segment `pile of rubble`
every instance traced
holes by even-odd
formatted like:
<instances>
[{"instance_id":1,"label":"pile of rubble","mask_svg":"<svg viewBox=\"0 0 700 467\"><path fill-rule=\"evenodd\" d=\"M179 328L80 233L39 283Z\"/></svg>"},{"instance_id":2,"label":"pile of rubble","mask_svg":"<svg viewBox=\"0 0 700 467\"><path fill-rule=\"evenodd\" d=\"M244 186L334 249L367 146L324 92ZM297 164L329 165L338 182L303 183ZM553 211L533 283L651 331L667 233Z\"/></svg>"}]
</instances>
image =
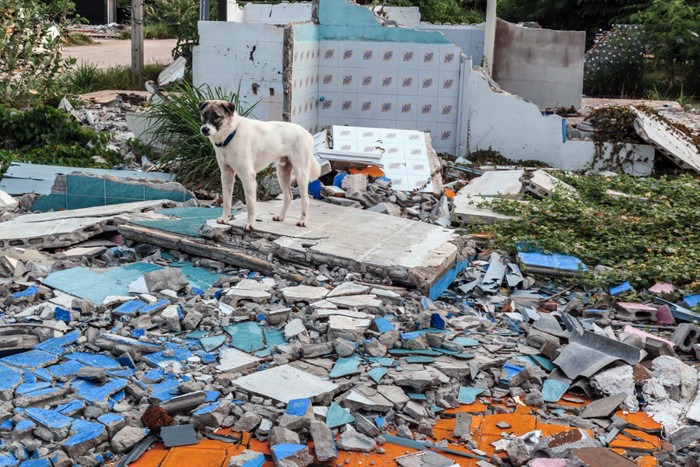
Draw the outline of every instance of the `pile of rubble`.
<instances>
[{"instance_id":1,"label":"pile of rubble","mask_svg":"<svg viewBox=\"0 0 700 467\"><path fill-rule=\"evenodd\" d=\"M439 299L431 300L414 288L393 286L338 266L286 267L284 274L265 274L144 244L125 245L119 234L62 249L8 248L0 259L2 282L0 325L0 465L125 465L141 457L173 466L185 456L218 456L219 465L258 465L303 466L313 464L395 464L404 466L467 465L693 465L700 460L700 396L696 366L700 355L698 316L688 309L698 297L686 297L681 304L665 301L673 286L662 283L649 290L654 302L617 302L529 277L514 260L489 251L478 252Z\"/></svg>"}]
</instances>

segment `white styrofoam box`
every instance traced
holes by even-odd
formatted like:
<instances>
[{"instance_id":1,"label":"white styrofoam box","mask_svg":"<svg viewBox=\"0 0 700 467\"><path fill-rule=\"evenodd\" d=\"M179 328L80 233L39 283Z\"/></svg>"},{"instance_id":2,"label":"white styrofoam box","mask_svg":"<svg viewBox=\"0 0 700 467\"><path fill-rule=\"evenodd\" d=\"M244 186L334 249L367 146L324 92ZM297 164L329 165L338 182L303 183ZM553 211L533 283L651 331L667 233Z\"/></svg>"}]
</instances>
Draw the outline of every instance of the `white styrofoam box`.
<instances>
[{"instance_id":1,"label":"white styrofoam box","mask_svg":"<svg viewBox=\"0 0 700 467\"><path fill-rule=\"evenodd\" d=\"M391 68L379 68L378 73L377 94L383 95L386 94L397 94L398 78L398 70Z\"/></svg>"},{"instance_id":2,"label":"white styrofoam box","mask_svg":"<svg viewBox=\"0 0 700 467\"><path fill-rule=\"evenodd\" d=\"M431 96L419 96L417 99L417 109L416 109L418 121L437 121L438 108L437 97Z\"/></svg>"},{"instance_id":3,"label":"white styrofoam box","mask_svg":"<svg viewBox=\"0 0 700 467\"><path fill-rule=\"evenodd\" d=\"M420 45L409 43L399 43L398 52L398 69L411 69L416 70L421 67Z\"/></svg>"},{"instance_id":4,"label":"white styrofoam box","mask_svg":"<svg viewBox=\"0 0 700 467\"><path fill-rule=\"evenodd\" d=\"M320 51L321 53L319 61L319 67L339 67L339 56L340 54L338 41L321 41Z\"/></svg>"},{"instance_id":5,"label":"white styrofoam box","mask_svg":"<svg viewBox=\"0 0 700 467\"><path fill-rule=\"evenodd\" d=\"M379 78L378 73L376 69L368 68L359 68L358 71L358 94L363 95L376 94L378 90L378 84Z\"/></svg>"},{"instance_id":6,"label":"white styrofoam box","mask_svg":"<svg viewBox=\"0 0 700 467\"><path fill-rule=\"evenodd\" d=\"M432 70L421 69L418 74L417 94L423 96L437 96L439 87L439 72L436 70L430 69Z\"/></svg>"},{"instance_id":7,"label":"white styrofoam box","mask_svg":"<svg viewBox=\"0 0 700 467\"><path fill-rule=\"evenodd\" d=\"M333 93L338 92L339 87L338 72L338 68L328 67L319 67L318 89L321 96L324 93Z\"/></svg>"},{"instance_id":8,"label":"white styrofoam box","mask_svg":"<svg viewBox=\"0 0 700 467\"><path fill-rule=\"evenodd\" d=\"M347 70L356 69L359 63L358 57L360 50L359 42L355 41L338 41L339 49L339 59L338 66Z\"/></svg>"},{"instance_id":9,"label":"white styrofoam box","mask_svg":"<svg viewBox=\"0 0 700 467\"><path fill-rule=\"evenodd\" d=\"M399 70L398 74L397 87L397 95L417 95L418 70L412 69L406 69L404 70Z\"/></svg>"},{"instance_id":10,"label":"white styrofoam box","mask_svg":"<svg viewBox=\"0 0 700 467\"><path fill-rule=\"evenodd\" d=\"M399 96L397 100L397 118L401 120L415 120L417 117L417 96Z\"/></svg>"},{"instance_id":11,"label":"white styrofoam box","mask_svg":"<svg viewBox=\"0 0 700 467\"><path fill-rule=\"evenodd\" d=\"M339 93L345 94L349 93L356 94L358 90L358 80L359 70L355 68L339 68L338 78L339 84Z\"/></svg>"},{"instance_id":12,"label":"white styrofoam box","mask_svg":"<svg viewBox=\"0 0 700 467\"><path fill-rule=\"evenodd\" d=\"M378 95L377 107L375 110L375 116L377 119L386 120L397 121L397 107L398 97L395 95Z\"/></svg>"},{"instance_id":13,"label":"white styrofoam box","mask_svg":"<svg viewBox=\"0 0 700 467\"><path fill-rule=\"evenodd\" d=\"M357 99L356 95L350 96L339 94L339 101L338 116L345 121L348 119L356 119L357 115Z\"/></svg>"},{"instance_id":14,"label":"white styrofoam box","mask_svg":"<svg viewBox=\"0 0 700 467\"><path fill-rule=\"evenodd\" d=\"M440 123L455 123L457 120L457 115L458 103L457 99L449 97L442 97L438 99L437 116L436 121Z\"/></svg>"},{"instance_id":15,"label":"white styrofoam box","mask_svg":"<svg viewBox=\"0 0 700 467\"><path fill-rule=\"evenodd\" d=\"M439 84L438 95L441 97L445 97L449 96L452 97L457 98L459 94L459 72L451 72L441 71L439 74Z\"/></svg>"},{"instance_id":16,"label":"white styrofoam box","mask_svg":"<svg viewBox=\"0 0 700 467\"><path fill-rule=\"evenodd\" d=\"M360 68L371 68L375 69L379 66L380 56L380 52L376 42L371 42L363 41L357 43L359 56L358 57L357 66Z\"/></svg>"},{"instance_id":17,"label":"white styrofoam box","mask_svg":"<svg viewBox=\"0 0 700 467\"><path fill-rule=\"evenodd\" d=\"M377 66L380 70L385 69L395 69L397 66L399 55L397 43L379 43L377 48L379 55L377 58Z\"/></svg>"},{"instance_id":18,"label":"white styrofoam box","mask_svg":"<svg viewBox=\"0 0 700 467\"><path fill-rule=\"evenodd\" d=\"M319 102L318 113L319 117L323 116L324 118L329 117L338 117L338 103L339 97L337 93L326 93L322 95L324 100Z\"/></svg>"}]
</instances>

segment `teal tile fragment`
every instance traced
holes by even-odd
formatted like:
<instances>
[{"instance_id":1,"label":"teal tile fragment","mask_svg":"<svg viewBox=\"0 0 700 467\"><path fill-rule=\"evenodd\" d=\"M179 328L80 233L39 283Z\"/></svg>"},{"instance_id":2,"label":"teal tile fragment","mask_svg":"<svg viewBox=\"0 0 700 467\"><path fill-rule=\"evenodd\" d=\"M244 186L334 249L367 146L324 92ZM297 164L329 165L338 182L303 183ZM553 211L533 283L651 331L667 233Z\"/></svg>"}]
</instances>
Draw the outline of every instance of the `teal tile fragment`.
<instances>
[{"instance_id":1,"label":"teal tile fragment","mask_svg":"<svg viewBox=\"0 0 700 467\"><path fill-rule=\"evenodd\" d=\"M378 384L379 384L381 380L387 373L387 369L383 367L378 367L380 368L374 368L368 371L367 374Z\"/></svg>"},{"instance_id":2,"label":"teal tile fragment","mask_svg":"<svg viewBox=\"0 0 700 467\"><path fill-rule=\"evenodd\" d=\"M426 364L432 363L436 360L434 358L426 356L409 356L405 358L405 359L407 363Z\"/></svg>"},{"instance_id":3,"label":"teal tile fragment","mask_svg":"<svg viewBox=\"0 0 700 467\"><path fill-rule=\"evenodd\" d=\"M552 371L556 369L556 367L549 358L543 356L537 355L531 357L544 369L548 371Z\"/></svg>"},{"instance_id":4,"label":"teal tile fragment","mask_svg":"<svg viewBox=\"0 0 700 467\"><path fill-rule=\"evenodd\" d=\"M359 373L359 366L361 362L361 358L355 355L348 357L342 357L337 360L331 371L329 375L330 378L335 378Z\"/></svg>"},{"instance_id":5,"label":"teal tile fragment","mask_svg":"<svg viewBox=\"0 0 700 467\"><path fill-rule=\"evenodd\" d=\"M333 402L329 408L326 418L326 424L330 429L335 428L346 424L351 423L355 420L354 416L347 410L343 408L339 405L337 403Z\"/></svg>"},{"instance_id":6,"label":"teal tile fragment","mask_svg":"<svg viewBox=\"0 0 700 467\"><path fill-rule=\"evenodd\" d=\"M200 342L203 346L204 350L208 352L215 349L219 347L224 343L226 339L225 335L221 334L221 335L212 336L200 338Z\"/></svg>"},{"instance_id":7,"label":"teal tile fragment","mask_svg":"<svg viewBox=\"0 0 700 467\"><path fill-rule=\"evenodd\" d=\"M544 402L558 402L571 385L568 382L556 379L550 378L544 382L542 389L542 394Z\"/></svg>"},{"instance_id":8,"label":"teal tile fragment","mask_svg":"<svg viewBox=\"0 0 700 467\"><path fill-rule=\"evenodd\" d=\"M463 386L459 388L458 401L463 404L471 404L475 402L477 396L484 392L484 388L468 387Z\"/></svg>"},{"instance_id":9,"label":"teal tile fragment","mask_svg":"<svg viewBox=\"0 0 700 467\"><path fill-rule=\"evenodd\" d=\"M465 347L474 347L480 345L479 341L475 339L461 336L459 336L452 339L452 342Z\"/></svg>"}]
</instances>

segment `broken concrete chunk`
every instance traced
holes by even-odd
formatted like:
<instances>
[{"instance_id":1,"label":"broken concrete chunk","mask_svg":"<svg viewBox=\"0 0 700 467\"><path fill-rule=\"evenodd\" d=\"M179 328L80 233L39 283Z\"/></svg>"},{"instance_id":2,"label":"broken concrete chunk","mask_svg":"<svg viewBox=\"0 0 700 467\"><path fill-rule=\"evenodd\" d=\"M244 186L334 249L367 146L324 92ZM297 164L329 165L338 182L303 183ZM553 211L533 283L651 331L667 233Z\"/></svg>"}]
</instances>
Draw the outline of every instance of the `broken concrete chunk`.
<instances>
[{"instance_id":1,"label":"broken concrete chunk","mask_svg":"<svg viewBox=\"0 0 700 467\"><path fill-rule=\"evenodd\" d=\"M308 302L306 303L316 302L325 298L329 292L325 287L315 287L303 285L298 286L288 287L281 290L282 293L286 301L290 303L299 302Z\"/></svg>"},{"instance_id":2,"label":"broken concrete chunk","mask_svg":"<svg viewBox=\"0 0 700 467\"><path fill-rule=\"evenodd\" d=\"M336 444L340 450L348 451L371 452L376 449L376 443L373 439L354 430L348 430L341 434Z\"/></svg>"},{"instance_id":3,"label":"broken concrete chunk","mask_svg":"<svg viewBox=\"0 0 700 467\"><path fill-rule=\"evenodd\" d=\"M110 443L113 450L118 453L124 453L128 451L146 436L147 432L148 431L143 428L131 426L126 426L119 431L111 440Z\"/></svg>"},{"instance_id":4,"label":"broken concrete chunk","mask_svg":"<svg viewBox=\"0 0 700 467\"><path fill-rule=\"evenodd\" d=\"M326 424L312 419L309 430L314 444L314 449L317 459L322 462L332 461L337 458L338 454L333 434Z\"/></svg>"}]
</instances>

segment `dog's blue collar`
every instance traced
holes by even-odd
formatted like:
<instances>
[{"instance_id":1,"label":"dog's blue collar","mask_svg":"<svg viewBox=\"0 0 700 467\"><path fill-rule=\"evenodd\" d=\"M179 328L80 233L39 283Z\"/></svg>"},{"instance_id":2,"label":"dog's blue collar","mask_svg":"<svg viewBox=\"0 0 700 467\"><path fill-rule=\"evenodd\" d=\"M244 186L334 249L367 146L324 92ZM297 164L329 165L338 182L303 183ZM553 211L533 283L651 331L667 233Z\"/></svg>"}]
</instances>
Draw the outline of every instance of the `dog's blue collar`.
<instances>
[{"instance_id":1,"label":"dog's blue collar","mask_svg":"<svg viewBox=\"0 0 700 467\"><path fill-rule=\"evenodd\" d=\"M223 142L219 143L214 143L216 147L224 147L228 145L234 137L236 133L237 129L234 129L227 137Z\"/></svg>"}]
</instances>

